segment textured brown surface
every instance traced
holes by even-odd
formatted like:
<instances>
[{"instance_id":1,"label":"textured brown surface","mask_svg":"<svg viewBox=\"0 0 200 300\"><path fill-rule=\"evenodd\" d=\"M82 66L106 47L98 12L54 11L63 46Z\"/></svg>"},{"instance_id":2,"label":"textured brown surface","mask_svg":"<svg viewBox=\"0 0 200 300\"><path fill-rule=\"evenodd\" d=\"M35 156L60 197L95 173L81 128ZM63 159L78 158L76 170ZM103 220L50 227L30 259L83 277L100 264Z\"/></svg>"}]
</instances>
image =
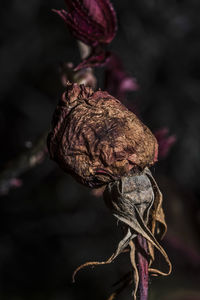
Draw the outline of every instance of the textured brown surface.
<instances>
[{"instance_id":1,"label":"textured brown surface","mask_svg":"<svg viewBox=\"0 0 200 300\"><path fill-rule=\"evenodd\" d=\"M142 170L146 166L152 165L157 160L157 141L149 129L131 112L127 109L116 99L106 92L100 91L94 92L91 88L76 84L69 84L67 90L64 94L57 107L53 117L52 128L48 138L48 146L51 158L59 164L61 168L75 176L81 182L91 187L95 187L100 186L129 173L133 168Z\"/></svg>"}]
</instances>

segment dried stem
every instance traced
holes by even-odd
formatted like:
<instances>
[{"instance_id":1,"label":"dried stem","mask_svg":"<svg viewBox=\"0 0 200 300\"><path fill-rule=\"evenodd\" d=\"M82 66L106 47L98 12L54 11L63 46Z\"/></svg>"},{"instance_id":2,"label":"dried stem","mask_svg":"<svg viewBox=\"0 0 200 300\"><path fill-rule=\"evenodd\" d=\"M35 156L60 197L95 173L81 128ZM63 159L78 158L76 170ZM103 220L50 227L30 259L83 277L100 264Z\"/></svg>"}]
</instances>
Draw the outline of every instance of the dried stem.
<instances>
[{"instance_id":1,"label":"dried stem","mask_svg":"<svg viewBox=\"0 0 200 300\"><path fill-rule=\"evenodd\" d=\"M148 273L148 268L147 249L147 243L145 238L140 235L138 235L137 238L138 244L138 248L136 252L138 264L139 282L138 299L141 300L147 300L148 298L148 282L149 278Z\"/></svg>"}]
</instances>

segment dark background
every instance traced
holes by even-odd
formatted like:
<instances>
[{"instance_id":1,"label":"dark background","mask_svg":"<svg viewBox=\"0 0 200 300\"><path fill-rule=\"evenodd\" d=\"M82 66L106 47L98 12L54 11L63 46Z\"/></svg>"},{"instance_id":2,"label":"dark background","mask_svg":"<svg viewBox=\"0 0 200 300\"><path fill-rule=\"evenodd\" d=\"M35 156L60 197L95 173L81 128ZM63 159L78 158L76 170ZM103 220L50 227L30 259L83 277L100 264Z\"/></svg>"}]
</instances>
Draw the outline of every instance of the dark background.
<instances>
[{"instance_id":1,"label":"dark background","mask_svg":"<svg viewBox=\"0 0 200 300\"><path fill-rule=\"evenodd\" d=\"M141 90L128 94L128 104L137 106L143 121L154 131L165 126L178 138L166 159L159 162L153 169L153 173L157 180L163 193L168 229L168 233L163 243L173 263L173 273L167 278L151 279L150 290L150 299L169 300L200 300L200 260L199 256L200 236L200 140L199 136L200 128L200 58L199 19L200 5L199 0L122 0L112 1L118 14L119 28L118 33L110 48L120 56L128 72L137 78ZM0 198L0 298L9 300L34 299L60 300L65 299L105 299L112 290L111 286L128 268L128 257L121 255L114 264L82 271L78 276L76 284L71 284L71 274L78 265L89 260L103 260L111 255L120 237L120 229L104 204L103 199L94 197L88 189L78 184L70 176L65 174L50 160L46 159L42 164L22 176L23 185ZM52 12L51 8L64 8L64 0L9 0L1 3L0 64L0 93L1 107L0 116L1 166L16 156L49 127L54 108L63 90L60 81L58 67L60 62L68 61L79 62L79 55L76 43L59 17ZM130 299L130 294L127 290L119 299Z\"/></svg>"}]
</instances>

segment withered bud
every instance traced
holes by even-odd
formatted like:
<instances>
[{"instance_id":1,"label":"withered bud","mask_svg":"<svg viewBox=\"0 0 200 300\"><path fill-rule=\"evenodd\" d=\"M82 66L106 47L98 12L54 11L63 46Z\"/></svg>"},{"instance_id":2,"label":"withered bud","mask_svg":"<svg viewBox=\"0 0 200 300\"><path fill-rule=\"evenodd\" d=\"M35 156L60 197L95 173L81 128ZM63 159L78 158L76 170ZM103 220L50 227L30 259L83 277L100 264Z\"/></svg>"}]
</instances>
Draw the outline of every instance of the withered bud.
<instances>
[{"instance_id":1,"label":"withered bud","mask_svg":"<svg viewBox=\"0 0 200 300\"><path fill-rule=\"evenodd\" d=\"M53 117L52 130L49 134L48 139L48 147L51 158L56 161L63 170L69 172L84 184L93 187L101 186L128 174L133 169L138 170L142 170L147 166L151 166L157 159L158 148L156 139L149 129L131 112L116 99L104 91L94 91L90 88L83 85L73 84L69 83L66 90L58 104Z\"/></svg>"}]
</instances>

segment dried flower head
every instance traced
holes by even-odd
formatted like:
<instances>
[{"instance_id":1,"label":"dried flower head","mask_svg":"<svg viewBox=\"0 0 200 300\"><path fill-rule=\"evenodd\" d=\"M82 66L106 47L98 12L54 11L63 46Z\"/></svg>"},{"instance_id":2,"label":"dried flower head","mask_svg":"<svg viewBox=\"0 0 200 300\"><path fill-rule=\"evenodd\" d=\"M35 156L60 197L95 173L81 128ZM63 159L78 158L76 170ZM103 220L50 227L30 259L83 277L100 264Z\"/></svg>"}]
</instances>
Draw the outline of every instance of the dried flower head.
<instances>
[{"instance_id":1,"label":"dried flower head","mask_svg":"<svg viewBox=\"0 0 200 300\"><path fill-rule=\"evenodd\" d=\"M61 168L75 176L81 182L91 187L97 187L108 183L128 174L132 169L137 170L142 170L147 166L154 164L157 159L157 142L154 136L148 128L131 112L126 108L116 99L106 92L100 91L94 92L91 88L76 84L69 84L67 90L64 94L57 107L53 119L53 128L48 139L48 145L51 158L58 162Z\"/></svg>"},{"instance_id":2,"label":"dried flower head","mask_svg":"<svg viewBox=\"0 0 200 300\"><path fill-rule=\"evenodd\" d=\"M65 171L69 172L84 184L90 187L106 186L104 192L104 199L111 212L123 226L125 233L116 250L108 260L101 262L87 262L76 269L74 276L81 268L92 265L109 264L121 253L129 248L132 271L123 285L134 282L134 298L135 300L139 280L135 244L137 237L141 247L145 246L145 258L139 257L140 261L145 261L143 273L148 272L165 275L169 274L171 270L171 265L166 253L157 240L163 237L166 230L166 225L162 205L162 195L148 167L154 164L157 159L158 148L156 139L149 129L131 112L116 99L106 92L100 91L95 92L89 87L82 85L68 83L66 91L58 104L53 117L52 130L48 137L48 146L50 155ZM155 259L154 248L161 253L168 265L168 271L161 271L152 266ZM147 288L143 283L143 291L147 294ZM113 299L118 292L114 292L109 299Z\"/></svg>"}]
</instances>

